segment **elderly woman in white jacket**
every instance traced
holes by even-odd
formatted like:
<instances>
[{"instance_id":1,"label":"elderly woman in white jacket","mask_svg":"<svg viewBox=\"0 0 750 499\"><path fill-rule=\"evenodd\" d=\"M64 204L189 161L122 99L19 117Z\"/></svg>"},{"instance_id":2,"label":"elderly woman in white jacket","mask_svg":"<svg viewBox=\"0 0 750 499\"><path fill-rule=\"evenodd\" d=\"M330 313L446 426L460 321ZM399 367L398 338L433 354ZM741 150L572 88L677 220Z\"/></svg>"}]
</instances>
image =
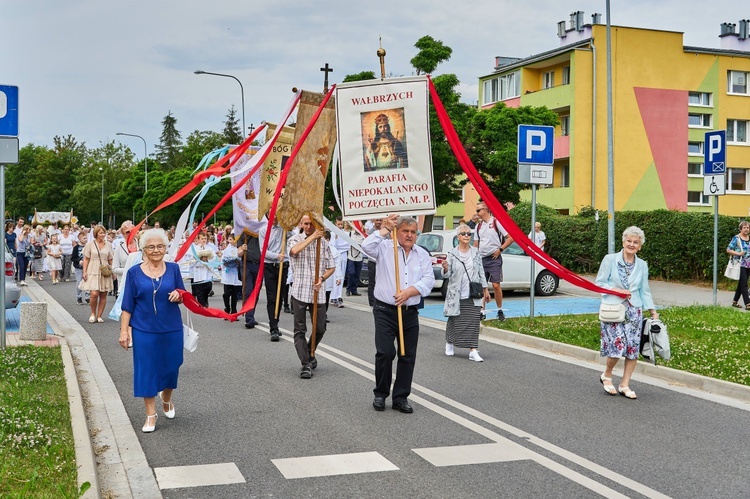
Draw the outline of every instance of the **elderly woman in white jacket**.
<instances>
[{"instance_id":1,"label":"elderly woman in white jacket","mask_svg":"<svg viewBox=\"0 0 750 499\"><path fill-rule=\"evenodd\" d=\"M613 395L619 394L630 399L636 399L636 393L630 389L630 380L638 358L643 316L642 308L648 309L653 319L658 317L648 283L648 263L635 256L645 242L645 235L640 228L632 226L625 229L622 236L623 248L621 252L606 255L601 263L595 284L603 288L626 294L626 299L614 294L602 294L602 303L613 305L623 303L626 307L624 322L601 322L601 356L608 357L605 372L599 377L606 393ZM612 372L619 359L625 357L624 371L619 387L615 390L612 380Z\"/></svg>"},{"instance_id":2,"label":"elderly woman in white jacket","mask_svg":"<svg viewBox=\"0 0 750 499\"><path fill-rule=\"evenodd\" d=\"M446 260L442 263L444 278L449 280L444 307L444 316L448 317L446 329L446 345L445 354L449 356L454 355L454 347L469 348L469 359L478 362L483 361L478 352L478 345L479 327L481 319L481 309L484 302L490 299L481 257L477 249L471 246L472 229L462 223L457 227L456 232L459 244L451 250ZM484 293L484 298L470 299L469 288L469 282L476 282L481 283Z\"/></svg>"}]
</instances>

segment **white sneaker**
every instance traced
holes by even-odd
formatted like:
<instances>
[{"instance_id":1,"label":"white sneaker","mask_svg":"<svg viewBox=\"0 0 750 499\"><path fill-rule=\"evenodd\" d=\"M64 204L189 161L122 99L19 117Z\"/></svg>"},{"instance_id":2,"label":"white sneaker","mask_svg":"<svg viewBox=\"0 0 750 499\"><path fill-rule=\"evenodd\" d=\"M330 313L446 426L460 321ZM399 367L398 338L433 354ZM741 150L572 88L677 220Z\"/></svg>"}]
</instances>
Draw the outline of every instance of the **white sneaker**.
<instances>
[{"instance_id":1,"label":"white sneaker","mask_svg":"<svg viewBox=\"0 0 750 499\"><path fill-rule=\"evenodd\" d=\"M448 356L453 356L454 354L454 345L451 343L446 343L445 351L445 355Z\"/></svg>"},{"instance_id":2,"label":"white sneaker","mask_svg":"<svg viewBox=\"0 0 750 499\"><path fill-rule=\"evenodd\" d=\"M18 285L21 286L27 286L27 283L26 282L22 280L23 281L19 281Z\"/></svg>"},{"instance_id":3,"label":"white sneaker","mask_svg":"<svg viewBox=\"0 0 750 499\"><path fill-rule=\"evenodd\" d=\"M480 362L484 361L483 360L480 356L478 352L478 350L471 350L469 354L469 359L473 361Z\"/></svg>"}]
</instances>

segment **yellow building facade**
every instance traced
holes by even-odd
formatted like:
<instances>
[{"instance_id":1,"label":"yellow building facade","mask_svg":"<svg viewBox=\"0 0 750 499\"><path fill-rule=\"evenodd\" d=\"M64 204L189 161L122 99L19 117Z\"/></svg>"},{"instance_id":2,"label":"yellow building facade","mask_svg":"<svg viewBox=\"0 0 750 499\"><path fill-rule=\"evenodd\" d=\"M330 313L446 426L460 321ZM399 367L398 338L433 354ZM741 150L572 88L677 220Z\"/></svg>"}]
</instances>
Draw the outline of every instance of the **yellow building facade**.
<instances>
[{"instance_id":1,"label":"yellow building facade","mask_svg":"<svg viewBox=\"0 0 750 499\"><path fill-rule=\"evenodd\" d=\"M727 130L726 167L726 195L719 199L719 212L724 215L747 217L750 205L750 63L750 21L740 21L739 33L734 23L720 25L719 48L684 47L682 33L641 28L611 26L612 97L615 210L649 210L662 208L684 211L713 211L714 196L703 195L703 153L705 132L713 130ZM608 202L607 92L606 27L595 13L590 24L584 24L582 11L572 14L569 26L565 21L558 24L560 47L522 59L497 58L494 72L479 78L479 103L484 109L502 102L509 106L545 106L559 114L561 122L555 133L554 185L538 189L537 202L572 214L586 206L607 210ZM523 191L522 198L529 200L531 192Z\"/></svg>"}]
</instances>

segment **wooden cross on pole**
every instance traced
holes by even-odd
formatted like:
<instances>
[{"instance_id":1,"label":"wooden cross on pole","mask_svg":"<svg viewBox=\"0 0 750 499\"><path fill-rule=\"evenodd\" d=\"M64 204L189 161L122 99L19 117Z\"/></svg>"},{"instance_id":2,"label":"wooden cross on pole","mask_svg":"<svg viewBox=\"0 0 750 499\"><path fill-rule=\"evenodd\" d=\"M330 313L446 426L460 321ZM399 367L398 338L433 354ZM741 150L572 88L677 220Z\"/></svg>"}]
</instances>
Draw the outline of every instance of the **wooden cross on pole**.
<instances>
[{"instance_id":1,"label":"wooden cross on pole","mask_svg":"<svg viewBox=\"0 0 750 499\"><path fill-rule=\"evenodd\" d=\"M327 93L329 89L329 84L328 73L333 72L333 68L330 68L328 63L325 63L325 66L322 68L320 68L320 71L324 72L325 76L324 77L324 93Z\"/></svg>"}]
</instances>

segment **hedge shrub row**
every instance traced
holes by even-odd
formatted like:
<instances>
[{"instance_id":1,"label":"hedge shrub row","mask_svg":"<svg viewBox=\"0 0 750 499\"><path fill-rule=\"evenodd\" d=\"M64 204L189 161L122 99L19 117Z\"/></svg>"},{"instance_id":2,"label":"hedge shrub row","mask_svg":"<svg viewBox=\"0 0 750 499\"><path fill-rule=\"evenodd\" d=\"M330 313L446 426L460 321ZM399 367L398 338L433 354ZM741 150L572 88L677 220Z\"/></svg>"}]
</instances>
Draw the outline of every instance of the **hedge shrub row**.
<instances>
[{"instance_id":1,"label":"hedge shrub row","mask_svg":"<svg viewBox=\"0 0 750 499\"><path fill-rule=\"evenodd\" d=\"M645 232L646 241L638 255L649 263L650 276L671 280L702 280L711 281L713 261L713 214L657 210L653 211L624 211L615 213L615 251L621 250L622 231L629 226L638 226ZM565 267L577 273L596 273L602 259L607 253L607 212L599 210L599 221L595 217L597 210L585 207L575 216L562 215L553 209L537 204L536 221L541 223L547 239L545 250ZM718 254L719 276L723 279L723 272L728 260L725 250L731 239L737 233L740 219L720 215L718 226ZM531 226L531 203L523 202L511 209L509 214L522 229L529 230Z\"/></svg>"}]
</instances>

